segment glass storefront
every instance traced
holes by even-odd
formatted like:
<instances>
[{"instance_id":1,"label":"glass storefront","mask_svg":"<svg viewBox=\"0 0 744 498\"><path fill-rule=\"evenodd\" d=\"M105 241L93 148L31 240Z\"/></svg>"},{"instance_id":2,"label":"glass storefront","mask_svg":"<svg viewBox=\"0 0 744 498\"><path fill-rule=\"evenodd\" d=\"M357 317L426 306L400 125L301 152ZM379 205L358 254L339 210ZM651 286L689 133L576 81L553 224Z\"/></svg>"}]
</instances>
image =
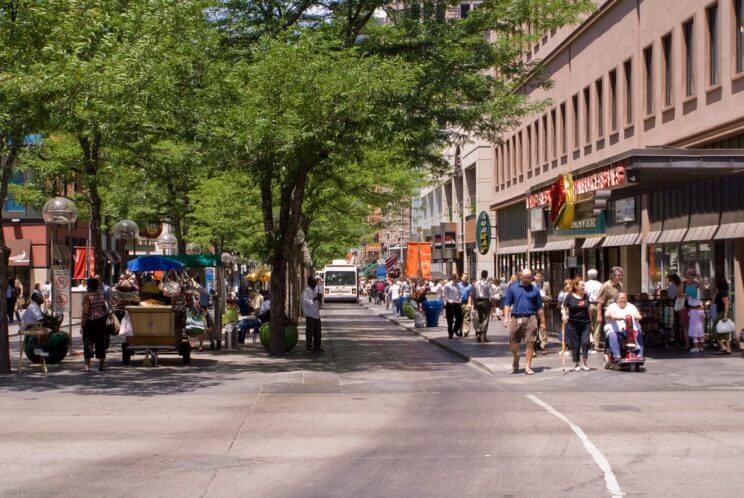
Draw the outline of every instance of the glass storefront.
<instances>
[{"instance_id":1,"label":"glass storefront","mask_svg":"<svg viewBox=\"0 0 744 498\"><path fill-rule=\"evenodd\" d=\"M527 267L527 253L522 253L520 254L513 254L497 255L498 278L504 277L508 281L512 276L516 276L523 268Z\"/></svg>"},{"instance_id":2,"label":"glass storefront","mask_svg":"<svg viewBox=\"0 0 744 498\"><path fill-rule=\"evenodd\" d=\"M667 275L677 273L681 279L688 268L694 268L698 274L703 290L703 298L709 298L710 290L713 278L713 254L711 242L687 242L679 244L648 244L649 257L648 261L649 267L649 290L652 296L658 296L659 292L667 286Z\"/></svg>"}]
</instances>

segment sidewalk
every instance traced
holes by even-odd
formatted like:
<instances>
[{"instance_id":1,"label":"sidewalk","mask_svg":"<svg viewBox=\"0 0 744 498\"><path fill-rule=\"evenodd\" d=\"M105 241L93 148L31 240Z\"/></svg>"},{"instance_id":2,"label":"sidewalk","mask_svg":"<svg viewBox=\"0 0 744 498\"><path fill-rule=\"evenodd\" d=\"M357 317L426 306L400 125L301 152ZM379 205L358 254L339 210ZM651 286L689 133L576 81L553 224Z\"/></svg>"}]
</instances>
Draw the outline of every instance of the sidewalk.
<instances>
[{"instance_id":1,"label":"sidewalk","mask_svg":"<svg viewBox=\"0 0 744 498\"><path fill-rule=\"evenodd\" d=\"M384 305L379 306L362 301L361 304L372 312L388 319L412 333L419 335L433 344L491 373L508 373L512 371L511 358L508 341L508 334L501 320L490 319L488 333L489 343L480 343L476 341L475 333L472 328L468 337L455 337L451 341L448 337L444 313L440 316L439 324L444 326L429 328L415 328L413 321L405 317L394 318L391 310L386 310ZM546 364L541 360L544 358L560 367L560 355L556 354L560 349L560 345L551 344L551 353L545 356L539 355L540 362L536 357L535 364L535 371L541 370L539 364Z\"/></svg>"}]
</instances>

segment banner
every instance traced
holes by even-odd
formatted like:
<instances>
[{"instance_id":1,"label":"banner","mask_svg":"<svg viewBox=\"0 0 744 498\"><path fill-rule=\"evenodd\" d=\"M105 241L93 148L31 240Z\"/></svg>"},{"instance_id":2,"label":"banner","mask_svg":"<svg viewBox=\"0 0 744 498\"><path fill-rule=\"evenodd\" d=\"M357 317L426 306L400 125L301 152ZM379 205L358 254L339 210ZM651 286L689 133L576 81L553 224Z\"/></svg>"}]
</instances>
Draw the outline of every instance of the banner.
<instances>
[{"instance_id":1,"label":"banner","mask_svg":"<svg viewBox=\"0 0 744 498\"><path fill-rule=\"evenodd\" d=\"M419 273L423 279L431 279L431 244L424 242L417 243L415 242L409 242L408 245L406 261L406 276L409 278L419 278Z\"/></svg>"},{"instance_id":2,"label":"banner","mask_svg":"<svg viewBox=\"0 0 744 498\"><path fill-rule=\"evenodd\" d=\"M95 270L95 255L92 247L75 247L73 279L78 280L86 279L89 276L94 276ZM89 265L90 270L89 274L86 274L86 253L89 253Z\"/></svg>"}]
</instances>

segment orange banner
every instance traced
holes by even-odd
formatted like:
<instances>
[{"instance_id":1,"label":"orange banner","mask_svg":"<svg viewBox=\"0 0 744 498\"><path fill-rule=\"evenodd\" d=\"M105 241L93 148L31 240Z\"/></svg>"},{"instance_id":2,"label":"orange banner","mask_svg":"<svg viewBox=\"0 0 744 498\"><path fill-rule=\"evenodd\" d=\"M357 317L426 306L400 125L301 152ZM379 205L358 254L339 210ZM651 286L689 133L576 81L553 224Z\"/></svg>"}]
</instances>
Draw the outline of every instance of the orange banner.
<instances>
[{"instance_id":1,"label":"orange banner","mask_svg":"<svg viewBox=\"0 0 744 498\"><path fill-rule=\"evenodd\" d=\"M420 276L425 279L431 279L431 242L408 242L408 251L406 257L406 276L409 278L418 278Z\"/></svg>"}]
</instances>

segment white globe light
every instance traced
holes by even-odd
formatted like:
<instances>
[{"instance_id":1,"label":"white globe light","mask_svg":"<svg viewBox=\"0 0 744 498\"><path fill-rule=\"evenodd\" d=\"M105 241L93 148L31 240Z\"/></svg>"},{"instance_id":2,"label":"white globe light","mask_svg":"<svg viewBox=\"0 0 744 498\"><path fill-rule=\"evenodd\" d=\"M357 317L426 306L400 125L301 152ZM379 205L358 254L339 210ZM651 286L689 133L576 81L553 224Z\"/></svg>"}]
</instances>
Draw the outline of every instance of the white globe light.
<instances>
[{"instance_id":1,"label":"white globe light","mask_svg":"<svg viewBox=\"0 0 744 498\"><path fill-rule=\"evenodd\" d=\"M42 209L42 216L46 224L69 224L73 223L77 220L78 210L74 202L68 198L62 197L55 197L46 202Z\"/></svg>"},{"instance_id":2,"label":"white globe light","mask_svg":"<svg viewBox=\"0 0 744 498\"><path fill-rule=\"evenodd\" d=\"M138 236L139 232L139 228L137 224L133 221L124 219L120 221L115 225L114 230L114 237L119 240L129 240L134 239Z\"/></svg>"}]
</instances>

